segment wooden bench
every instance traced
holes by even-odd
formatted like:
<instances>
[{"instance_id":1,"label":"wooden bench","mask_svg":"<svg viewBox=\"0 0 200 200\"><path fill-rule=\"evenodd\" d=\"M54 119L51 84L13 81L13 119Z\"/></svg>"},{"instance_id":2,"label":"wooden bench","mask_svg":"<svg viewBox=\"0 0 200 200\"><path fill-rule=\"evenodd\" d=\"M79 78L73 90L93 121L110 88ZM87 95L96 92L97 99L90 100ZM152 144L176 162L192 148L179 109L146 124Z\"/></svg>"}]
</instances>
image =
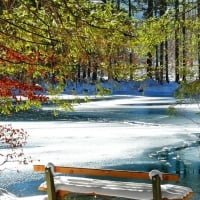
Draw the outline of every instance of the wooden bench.
<instances>
[{"instance_id":1,"label":"wooden bench","mask_svg":"<svg viewBox=\"0 0 200 200\"><path fill-rule=\"evenodd\" d=\"M161 185L161 181L172 181L176 182L179 181L179 175L175 174L162 173L157 170L153 170L150 172L142 172L132 171L114 170L98 169L69 167L55 166L51 164L46 165L34 165L34 171L39 172L45 173L46 177L46 181L39 186L39 190L43 191L47 191L48 196L48 200L55 200L62 199L66 195L71 193L82 194L95 195L117 197L125 198L129 199L152 200L188 200L193 196L193 192L190 188L166 183ZM144 179L151 181L148 183L135 182L129 181L132 179ZM115 179L120 177L120 181ZM112 176L112 180L108 180L111 178ZM55 176L56 172L58 174ZM127 179L128 181L123 180Z\"/></svg>"}]
</instances>

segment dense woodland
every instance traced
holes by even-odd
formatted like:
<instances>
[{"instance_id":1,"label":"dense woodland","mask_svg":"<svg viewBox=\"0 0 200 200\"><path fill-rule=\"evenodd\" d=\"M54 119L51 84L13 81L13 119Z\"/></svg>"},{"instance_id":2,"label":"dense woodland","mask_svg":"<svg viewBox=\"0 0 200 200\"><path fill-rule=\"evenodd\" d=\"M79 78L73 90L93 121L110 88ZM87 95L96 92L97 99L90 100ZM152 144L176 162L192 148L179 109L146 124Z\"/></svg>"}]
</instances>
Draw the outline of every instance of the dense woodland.
<instances>
[{"instance_id":1,"label":"dense woodland","mask_svg":"<svg viewBox=\"0 0 200 200\"><path fill-rule=\"evenodd\" d=\"M200 77L200 0L118 0L0 0L0 115L11 115L15 112L27 110L33 107L39 107L48 102L60 104L57 98L49 100L46 94L54 95L62 93L69 80L76 83L83 82L100 86L103 81L111 80L122 81L138 81L151 78L159 83L174 81L187 86L180 89L180 94L194 95L199 97ZM9 125L0 125L0 143L9 147L11 151L0 154L1 159L0 166L12 161L27 164L32 159L25 157L21 148L25 145L28 135L23 129L16 129ZM61 102L64 109L71 109L70 103Z\"/></svg>"},{"instance_id":2,"label":"dense woodland","mask_svg":"<svg viewBox=\"0 0 200 200\"><path fill-rule=\"evenodd\" d=\"M76 82L86 82L94 84L109 79L113 79L118 81L141 80L148 78L152 78L160 83L172 81L183 83L199 80L200 76L200 22L199 18L200 10L200 1L179 0L147 0L143 1L131 0L104 0L102 1L75 0L0 0L0 70L1 74L0 85L0 110L1 114L9 114L15 111L27 110L33 106L41 106L41 103L49 101L45 94L58 94L62 93L67 81L70 80Z\"/></svg>"}]
</instances>

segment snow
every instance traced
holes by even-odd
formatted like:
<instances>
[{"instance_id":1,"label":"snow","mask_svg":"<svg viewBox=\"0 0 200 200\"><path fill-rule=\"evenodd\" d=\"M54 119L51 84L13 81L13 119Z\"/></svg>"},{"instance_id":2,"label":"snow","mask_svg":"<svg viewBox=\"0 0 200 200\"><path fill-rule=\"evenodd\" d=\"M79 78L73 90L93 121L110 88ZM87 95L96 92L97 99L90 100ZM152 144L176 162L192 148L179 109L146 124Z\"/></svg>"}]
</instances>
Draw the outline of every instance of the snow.
<instances>
[{"instance_id":1,"label":"snow","mask_svg":"<svg viewBox=\"0 0 200 200\"><path fill-rule=\"evenodd\" d=\"M29 136L29 140L27 146L24 150L27 155L31 155L34 159L38 159L41 161L35 164L45 164L49 162L64 165L67 159L68 165L83 165L80 163L92 163L100 163L105 160L113 160L124 157L124 155L133 157L137 160L145 150L151 147L160 147L164 144L166 146L174 143L178 144L183 142L185 137L191 137L187 134L192 131L197 131L199 127L197 126L189 126L185 127L185 132L181 131L179 124L171 126L169 119L169 124L164 124L155 128L155 124L140 121L136 124L132 124L124 122L108 123L104 122L97 128L95 123L83 122L70 123L62 122L29 122L31 123L17 122L14 123L15 127L19 127L28 130ZM113 107L116 108L127 106L132 102L134 107L143 106L147 103L158 103L162 97L162 102L166 99L168 104L177 102L173 97L174 92L177 88L178 84L172 82L161 85L151 80L147 80L139 83L131 82L105 82L103 86L113 90L113 94L109 96L100 97L96 95L94 85L83 84L77 85L73 85L66 87L65 92L58 98L71 99L75 98L71 91L75 86L80 98L84 98L88 95L93 95L92 99L103 99L100 101L92 101L88 103L84 103L75 105L75 109L80 111L92 108L104 109ZM0 192L0 200L43 200L47 198L46 195L35 195L24 197L16 196L2 189ZM21 166L21 170L25 172L30 170L30 166ZM160 136L160 132L162 132L162 141L159 141ZM183 135L183 137L177 137L177 133ZM137 141L133 146L132 140ZM13 167L14 163L9 163L9 165ZM185 109L192 109L190 106ZM159 105L165 107L168 105ZM117 83L120 87L116 87ZM142 92L138 89L142 88ZM87 94L83 93L87 90ZM106 101L110 99L113 101ZM192 108L196 109L197 107Z\"/></svg>"},{"instance_id":2,"label":"snow","mask_svg":"<svg viewBox=\"0 0 200 200\"><path fill-rule=\"evenodd\" d=\"M161 86L158 82L151 79L146 79L148 80L134 82L136 81L116 81L110 80L103 82L99 85L97 86L100 86L104 88L109 89L112 91L112 95L134 95L141 96L139 95L146 96L173 96L174 92L178 88L179 84L175 82L168 82L170 83L164 82ZM94 84L80 83L75 83L67 82L64 92L64 97L70 98L70 97L74 98L74 94L78 94L80 98L89 95L96 98L97 88Z\"/></svg>"},{"instance_id":3,"label":"snow","mask_svg":"<svg viewBox=\"0 0 200 200\"><path fill-rule=\"evenodd\" d=\"M131 199L134 197L134 199L147 200L151 200L153 195L152 190L152 184L148 183L125 182L118 181L102 180L94 179L90 178L70 177L64 176L54 177L55 182L55 186L56 190L63 190L70 191L74 193L90 194L94 193L100 195L114 196L119 197ZM188 196L192 191L190 188L178 186L169 184L165 184L161 186L162 193L162 197L168 199L181 199L184 197ZM45 182L41 184L41 187L46 188L46 184Z\"/></svg>"}]
</instances>

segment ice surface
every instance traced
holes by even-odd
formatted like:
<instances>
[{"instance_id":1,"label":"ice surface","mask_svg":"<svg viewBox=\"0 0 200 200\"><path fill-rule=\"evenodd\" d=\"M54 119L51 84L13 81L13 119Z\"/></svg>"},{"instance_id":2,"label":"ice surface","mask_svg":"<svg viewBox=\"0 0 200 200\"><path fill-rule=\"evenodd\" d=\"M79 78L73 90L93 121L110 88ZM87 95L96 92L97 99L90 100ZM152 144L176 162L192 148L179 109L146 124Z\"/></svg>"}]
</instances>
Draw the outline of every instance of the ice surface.
<instances>
[{"instance_id":1,"label":"ice surface","mask_svg":"<svg viewBox=\"0 0 200 200\"><path fill-rule=\"evenodd\" d=\"M160 163L172 172L176 171L178 157L177 150L185 151L184 155L179 154L190 161L199 157L194 157L192 152L197 152L198 147L193 151L187 153L187 147L193 148L197 143L199 139L199 124L194 122L194 119L198 122L199 118L192 118L195 116L197 105L185 105L177 106L179 114L184 114L178 116L168 117L166 110L169 105L175 105L176 102L174 98L166 97L159 98L138 96L115 97L105 101L97 101L86 104L76 105L75 110L71 115L81 114L85 116L98 115L100 112L102 120L84 120L79 122L74 120L46 121L26 121L4 122L7 123L12 123L13 127L19 128L23 128L29 133L28 143L24 149L24 153L31 156L35 164L46 164L51 162L57 165L108 168L124 167L128 166L133 168L137 166L144 170L148 170L152 167L155 167L155 163ZM24 199L26 195L28 199L44 199L46 196L34 196L37 192L37 187L44 179L43 175L33 173L32 163L28 165L16 166L16 163L8 163L2 168L6 168L1 174L0 187L4 188L18 196L15 198ZM118 117L118 119L112 121L111 117L107 122L105 119L110 112L113 118ZM8 198L13 199L12 195L4 193ZM15 172L14 169L19 170L20 174ZM3 195L1 194L0 199L3 200ZM144 168L141 166L149 166Z\"/></svg>"}]
</instances>

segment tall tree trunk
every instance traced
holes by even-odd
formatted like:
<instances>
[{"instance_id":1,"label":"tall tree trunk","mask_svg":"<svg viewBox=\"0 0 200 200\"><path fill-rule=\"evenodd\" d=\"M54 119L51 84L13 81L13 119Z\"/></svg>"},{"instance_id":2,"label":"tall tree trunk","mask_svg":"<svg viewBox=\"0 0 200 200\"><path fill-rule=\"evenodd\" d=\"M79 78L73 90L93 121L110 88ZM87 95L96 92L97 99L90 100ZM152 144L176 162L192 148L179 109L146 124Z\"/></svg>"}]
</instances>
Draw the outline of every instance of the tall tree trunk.
<instances>
[{"instance_id":1,"label":"tall tree trunk","mask_svg":"<svg viewBox=\"0 0 200 200\"><path fill-rule=\"evenodd\" d=\"M147 76L150 78L152 78L152 56L150 52L147 54Z\"/></svg>"},{"instance_id":2,"label":"tall tree trunk","mask_svg":"<svg viewBox=\"0 0 200 200\"><path fill-rule=\"evenodd\" d=\"M129 12L129 17L133 16L132 15L132 5L131 0L128 0Z\"/></svg>"},{"instance_id":3,"label":"tall tree trunk","mask_svg":"<svg viewBox=\"0 0 200 200\"><path fill-rule=\"evenodd\" d=\"M169 65L168 56L168 42L166 39L165 44L165 53L166 51L165 56L165 68L166 72L165 70L166 74L165 73L166 76L166 82L170 83L169 82L169 74L168 63Z\"/></svg>"},{"instance_id":4,"label":"tall tree trunk","mask_svg":"<svg viewBox=\"0 0 200 200\"><path fill-rule=\"evenodd\" d=\"M152 53L150 52L148 52L147 57L146 63L147 65L147 76L148 78L152 78ZM147 10L147 18L149 18L153 17L154 5L154 4L153 0L148 0L147 4L148 3L147 7L148 5Z\"/></svg>"},{"instance_id":5,"label":"tall tree trunk","mask_svg":"<svg viewBox=\"0 0 200 200\"><path fill-rule=\"evenodd\" d=\"M187 68L186 63L186 34L185 19L185 5L186 7L185 3L186 4L185 0L183 0L182 3L183 8L182 13L182 19L183 23L182 32L183 37L182 46L183 51L182 49L182 57L183 71L183 75L182 80L185 81L186 81L186 66Z\"/></svg>"},{"instance_id":6,"label":"tall tree trunk","mask_svg":"<svg viewBox=\"0 0 200 200\"><path fill-rule=\"evenodd\" d=\"M91 62L90 59L88 63L87 74L87 79L89 80L91 76Z\"/></svg>"},{"instance_id":7,"label":"tall tree trunk","mask_svg":"<svg viewBox=\"0 0 200 200\"><path fill-rule=\"evenodd\" d=\"M130 71L129 69L129 79L132 80L133 80L133 66L134 68L133 59L133 55L132 50L129 55Z\"/></svg>"},{"instance_id":8,"label":"tall tree trunk","mask_svg":"<svg viewBox=\"0 0 200 200\"><path fill-rule=\"evenodd\" d=\"M154 5L154 4L153 0L148 0L147 4L148 2L147 11L147 17L149 18L153 17Z\"/></svg>"},{"instance_id":9,"label":"tall tree trunk","mask_svg":"<svg viewBox=\"0 0 200 200\"><path fill-rule=\"evenodd\" d=\"M179 41L178 34L179 30L180 29L176 28L175 33L175 80L177 83L181 80L178 79L180 79L179 70ZM175 24L178 20L179 10L179 0L175 0Z\"/></svg>"},{"instance_id":10,"label":"tall tree trunk","mask_svg":"<svg viewBox=\"0 0 200 200\"><path fill-rule=\"evenodd\" d=\"M131 50L129 54L129 58L130 68L130 80L134 79L133 78L133 66L134 68L133 64L134 66L133 61L133 51ZM131 19L132 16L132 5L131 0L128 0L128 8L129 6L128 14Z\"/></svg>"},{"instance_id":11,"label":"tall tree trunk","mask_svg":"<svg viewBox=\"0 0 200 200\"><path fill-rule=\"evenodd\" d=\"M117 6L117 9L120 10L120 4L121 0L117 0L116 2Z\"/></svg>"},{"instance_id":12,"label":"tall tree trunk","mask_svg":"<svg viewBox=\"0 0 200 200\"><path fill-rule=\"evenodd\" d=\"M164 43L165 53L165 79L168 84L169 82L169 59L168 54L169 56L168 51L168 39L166 36L165 45ZM166 12L167 7L167 3L166 0L165 0L164 5L164 9Z\"/></svg>"},{"instance_id":13,"label":"tall tree trunk","mask_svg":"<svg viewBox=\"0 0 200 200\"><path fill-rule=\"evenodd\" d=\"M156 51L155 60L155 66L156 64L155 69L155 78L159 83L159 47L157 44L155 47ZM158 16L158 7L157 3L154 7L154 15L157 16Z\"/></svg>"},{"instance_id":14,"label":"tall tree trunk","mask_svg":"<svg viewBox=\"0 0 200 200\"><path fill-rule=\"evenodd\" d=\"M5 9L4 5L2 1L3 0L0 0L0 14L2 14L4 9Z\"/></svg>"},{"instance_id":15,"label":"tall tree trunk","mask_svg":"<svg viewBox=\"0 0 200 200\"><path fill-rule=\"evenodd\" d=\"M159 80L160 84L163 84L163 78L164 64L164 43L163 41L160 45L160 67Z\"/></svg>"},{"instance_id":16,"label":"tall tree trunk","mask_svg":"<svg viewBox=\"0 0 200 200\"><path fill-rule=\"evenodd\" d=\"M156 60L155 73L155 78L159 83L159 49L157 44L155 48L156 48Z\"/></svg>"},{"instance_id":17,"label":"tall tree trunk","mask_svg":"<svg viewBox=\"0 0 200 200\"><path fill-rule=\"evenodd\" d=\"M163 83L164 67L164 58L165 48L164 48L165 46L163 41L160 45L160 75L159 73L160 77L159 79L161 84ZM160 0L160 16L161 18L162 14L163 16L166 10L166 0Z\"/></svg>"},{"instance_id":18,"label":"tall tree trunk","mask_svg":"<svg viewBox=\"0 0 200 200\"><path fill-rule=\"evenodd\" d=\"M200 81L200 33L198 33L198 78ZM197 8L198 16L198 20L200 20L200 0L197 0Z\"/></svg>"}]
</instances>

